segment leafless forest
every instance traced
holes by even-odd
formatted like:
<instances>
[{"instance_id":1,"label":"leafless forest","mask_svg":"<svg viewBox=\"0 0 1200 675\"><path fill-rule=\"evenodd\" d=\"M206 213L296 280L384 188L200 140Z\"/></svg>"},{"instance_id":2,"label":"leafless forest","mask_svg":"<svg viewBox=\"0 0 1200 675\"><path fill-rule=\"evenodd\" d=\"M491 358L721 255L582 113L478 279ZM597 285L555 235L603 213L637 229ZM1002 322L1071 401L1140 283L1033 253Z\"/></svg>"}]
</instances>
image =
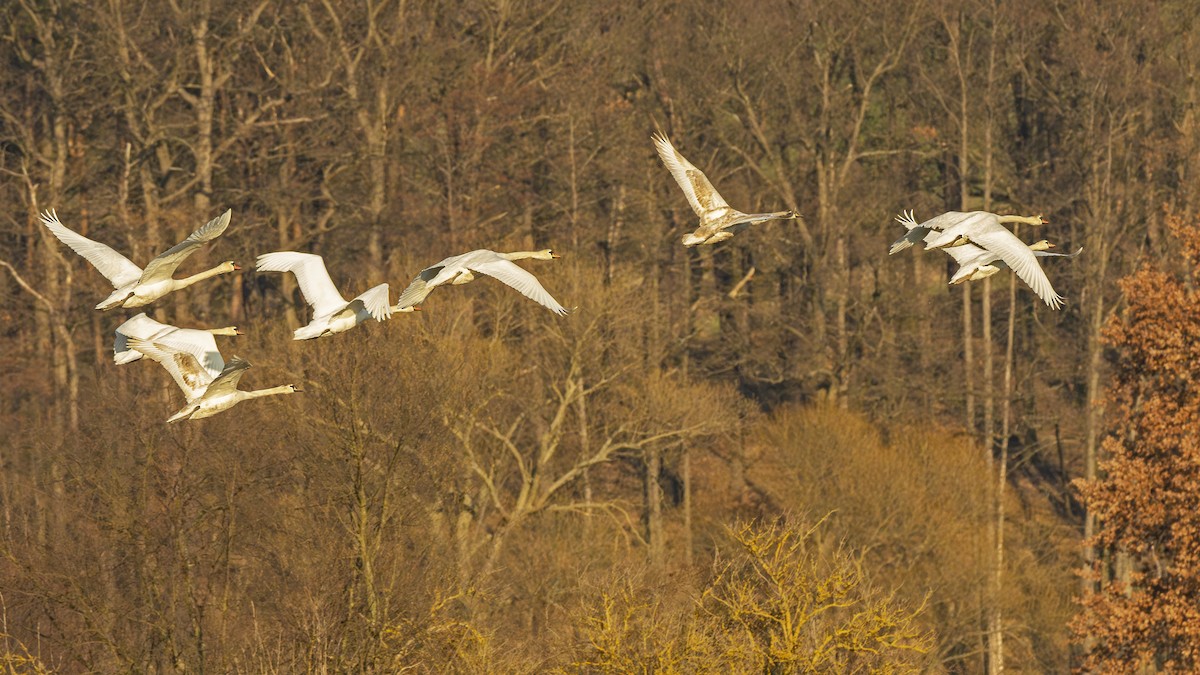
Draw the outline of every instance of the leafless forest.
<instances>
[{"instance_id":1,"label":"leafless forest","mask_svg":"<svg viewBox=\"0 0 1200 675\"><path fill-rule=\"evenodd\" d=\"M1088 559L1126 579L1136 560L1082 542L1095 527L1071 482L1095 473L1106 433L1104 328L1127 304L1116 281L1151 260L1170 272L1183 265L1167 219L1198 210L1200 43L1195 2L794 0L628 2L336 0L7 0L0 9L0 652L8 672L1000 672L1067 672L1094 642L1070 626L1094 585L1079 575ZM110 285L37 222L52 207L69 227L144 262L229 207L230 229L180 268L186 274L229 258L246 268L159 300L150 315L180 327L241 327L220 349L252 361L251 387L296 381L303 394L248 403L213 419L164 425L182 397L156 363L113 364L112 330L134 310L94 311ZM339 286L404 285L427 264L467 250L551 248L563 259L526 265L572 314L561 319L491 279L437 291L421 311L317 341L290 340L309 312L289 275L255 274L254 256L281 249L321 253ZM911 207L922 220L949 209L1044 215L1051 223L1031 233L1084 255L1043 265L1067 306L1053 312L1007 271L976 283L947 286L952 260L938 251L886 254L901 229L892 216ZM763 224L713 247L679 245L696 220L649 139L660 129L742 210L795 210L804 218Z\"/></svg>"}]
</instances>

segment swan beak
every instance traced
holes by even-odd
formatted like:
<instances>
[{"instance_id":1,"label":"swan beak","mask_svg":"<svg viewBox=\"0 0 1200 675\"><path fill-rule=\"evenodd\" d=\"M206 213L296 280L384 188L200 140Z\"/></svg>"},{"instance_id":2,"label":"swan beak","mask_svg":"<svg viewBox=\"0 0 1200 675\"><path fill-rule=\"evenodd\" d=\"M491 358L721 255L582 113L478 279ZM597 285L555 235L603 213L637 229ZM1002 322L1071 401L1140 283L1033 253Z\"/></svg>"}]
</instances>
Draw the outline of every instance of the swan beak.
<instances>
[{"instance_id":1,"label":"swan beak","mask_svg":"<svg viewBox=\"0 0 1200 675\"><path fill-rule=\"evenodd\" d=\"M233 263L232 268L234 271L238 271L242 270L242 268L239 264L235 263Z\"/></svg>"},{"instance_id":2,"label":"swan beak","mask_svg":"<svg viewBox=\"0 0 1200 675\"><path fill-rule=\"evenodd\" d=\"M244 331L240 329L235 327L235 335L240 336L245 335Z\"/></svg>"},{"instance_id":3,"label":"swan beak","mask_svg":"<svg viewBox=\"0 0 1200 675\"><path fill-rule=\"evenodd\" d=\"M294 392L301 393L303 392L303 389L298 385L292 385L292 388Z\"/></svg>"},{"instance_id":4,"label":"swan beak","mask_svg":"<svg viewBox=\"0 0 1200 675\"><path fill-rule=\"evenodd\" d=\"M1040 215L1039 214L1038 218L1040 221L1040 223L1044 225L1049 223L1048 219Z\"/></svg>"},{"instance_id":5,"label":"swan beak","mask_svg":"<svg viewBox=\"0 0 1200 675\"><path fill-rule=\"evenodd\" d=\"M1049 242L1047 242L1046 247L1049 249L1058 247L1054 244Z\"/></svg>"},{"instance_id":6,"label":"swan beak","mask_svg":"<svg viewBox=\"0 0 1200 675\"><path fill-rule=\"evenodd\" d=\"M551 253L551 258L553 259L557 259L561 258L561 255L556 253Z\"/></svg>"},{"instance_id":7,"label":"swan beak","mask_svg":"<svg viewBox=\"0 0 1200 675\"><path fill-rule=\"evenodd\" d=\"M412 306L411 309L415 312L419 311L423 311L422 307L418 306Z\"/></svg>"}]
</instances>

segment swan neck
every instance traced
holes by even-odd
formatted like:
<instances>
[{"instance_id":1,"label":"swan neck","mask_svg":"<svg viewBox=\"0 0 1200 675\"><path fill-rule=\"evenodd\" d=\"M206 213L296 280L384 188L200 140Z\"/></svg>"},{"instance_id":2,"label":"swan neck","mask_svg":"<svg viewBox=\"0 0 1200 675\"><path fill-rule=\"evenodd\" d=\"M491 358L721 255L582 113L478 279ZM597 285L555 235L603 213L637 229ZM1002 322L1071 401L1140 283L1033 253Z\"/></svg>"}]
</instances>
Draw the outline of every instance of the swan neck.
<instances>
[{"instance_id":1,"label":"swan neck","mask_svg":"<svg viewBox=\"0 0 1200 675\"><path fill-rule=\"evenodd\" d=\"M498 254L502 257L511 261L516 260L527 259L537 257L543 253L540 251L516 251L518 252L502 253Z\"/></svg>"},{"instance_id":2,"label":"swan neck","mask_svg":"<svg viewBox=\"0 0 1200 675\"><path fill-rule=\"evenodd\" d=\"M1042 224L1041 218L1038 216L1031 216L1031 217L1015 215L1006 215L1004 216L998 216L998 221L1001 223L1019 223L1033 225L1038 225Z\"/></svg>"},{"instance_id":3,"label":"swan neck","mask_svg":"<svg viewBox=\"0 0 1200 675\"><path fill-rule=\"evenodd\" d=\"M233 271L234 270L226 268L223 264L190 276L185 278L176 280L176 288L182 288L206 279Z\"/></svg>"},{"instance_id":4,"label":"swan neck","mask_svg":"<svg viewBox=\"0 0 1200 675\"><path fill-rule=\"evenodd\" d=\"M243 391L243 398L256 398L280 394L293 393L293 389L291 385L283 385L266 389Z\"/></svg>"}]
</instances>

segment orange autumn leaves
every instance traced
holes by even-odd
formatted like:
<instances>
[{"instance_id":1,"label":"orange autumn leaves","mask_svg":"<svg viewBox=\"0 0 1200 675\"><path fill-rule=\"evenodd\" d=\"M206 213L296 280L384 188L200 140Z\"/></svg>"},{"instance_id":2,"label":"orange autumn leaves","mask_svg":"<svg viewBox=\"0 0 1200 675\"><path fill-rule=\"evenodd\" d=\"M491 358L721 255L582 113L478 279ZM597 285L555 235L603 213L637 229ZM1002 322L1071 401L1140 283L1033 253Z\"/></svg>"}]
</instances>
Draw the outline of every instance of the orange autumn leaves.
<instances>
[{"instance_id":1,"label":"orange autumn leaves","mask_svg":"<svg viewBox=\"0 0 1200 675\"><path fill-rule=\"evenodd\" d=\"M1073 626L1077 639L1089 649L1082 667L1089 672L1129 672L1151 663L1163 672L1194 672L1200 665L1200 439L1200 257L1200 222L1171 216L1167 225L1181 245L1186 270L1165 270L1159 261L1146 265L1120 282L1127 308L1112 318L1104 333L1113 369L1107 404L1110 433L1104 444L1105 457L1098 480L1077 482L1099 524L1094 543L1105 552L1096 568L1087 572L1096 592L1087 596Z\"/></svg>"}]
</instances>

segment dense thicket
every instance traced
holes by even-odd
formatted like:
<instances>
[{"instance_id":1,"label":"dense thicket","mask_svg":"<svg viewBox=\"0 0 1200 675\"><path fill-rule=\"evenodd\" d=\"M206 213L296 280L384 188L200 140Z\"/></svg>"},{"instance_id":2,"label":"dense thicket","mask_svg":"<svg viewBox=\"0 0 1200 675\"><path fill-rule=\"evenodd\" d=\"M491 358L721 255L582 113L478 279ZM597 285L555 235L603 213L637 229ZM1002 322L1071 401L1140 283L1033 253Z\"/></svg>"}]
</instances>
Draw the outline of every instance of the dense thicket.
<instances>
[{"instance_id":1,"label":"dense thicket","mask_svg":"<svg viewBox=\"0 0 1200 675\"><path fill-rule=\"evenodd\" d=\"M1081 638L1096 642L1086 666L1091 670L1131 671L1147 665L1166 672L1194 672L1200 665L1200 625L1195 608L1200 605L1200 549L1196 535L1200 510L1197 433L1200 424L1200 392L1197 388L1196 365L1200 360L1200 301L1194 288L1200 273L1200 230L1195 221L1169 217L1167 227L1181 241L1187 271L1169 272L1153 262L1120 280L1128 301L1128 312L1109 321L1104 340L1115 352L1111 394L1113 435L1105 440L1104 477L1082 484L1086 504L1106 525L1096 536L1097 544L1116 555L1115 566L1096 564L1088 576L1100 591L1089 597L1074 627Z\"/></svg>"},{"instance_id":2,"label":"dense thicket","mask_svg":"<svg viewBox=\"0 0 1200 675\"><path fill-rule=\"evenodd\" d=\"M908 666L953 672L1007 667L1060 672L1071 662L1067 624L1080 556L1105 563L1116 557L1078 543L1098 526L1066 488L1072 477L1093 477L1102 436L1103 326L1122 306L1116 279L1150 257L1169 267L1179 245L1163 234L1164 210L1195 212L1200 51L1193 2L724 2L550 3L518 0L303 2L14 1L0 5L0 267L1 635L9 658L72 671L176 669L531 671L601 668L595 639L622 633L599 620L620 596L633 624L669 631L655 646L730 649L737 622L694 616L759 559L744 542L824 518L826 547L795 558L828 570L861 565L865 602L888 596L930 642ZM94 312L107 283L36 223L43 208L55 208L66 225L144 261L226 207L234 210L229 232L185 268L289 248L319 253L345 288L403 284L424 265L471 248L554 248L566 257L533 270L573 314L561 320L490 281L435 292L422 312L311 344L287 339L306 311L289 276L246 273L201 284L157 303L156 318L179 326L239 325L251 334L222 348L252 361L251 386L297 381L305 395L250 403L203 423L163 426L180 397L154 364L112 365L110 332L127 314ZM1006 274L949 291L946 255L886 252L904 207L923 218L949 208L1045 214L1047 238L1084 256L1046 269L1068 307L1053 313ZM715 248L684 249L677 241L694 219L648 138L661 128L739 209L799 211L803 220L761 226ZM747 652L774 639L766 628L740 643Z\"/></svg>"}]
</instances>

